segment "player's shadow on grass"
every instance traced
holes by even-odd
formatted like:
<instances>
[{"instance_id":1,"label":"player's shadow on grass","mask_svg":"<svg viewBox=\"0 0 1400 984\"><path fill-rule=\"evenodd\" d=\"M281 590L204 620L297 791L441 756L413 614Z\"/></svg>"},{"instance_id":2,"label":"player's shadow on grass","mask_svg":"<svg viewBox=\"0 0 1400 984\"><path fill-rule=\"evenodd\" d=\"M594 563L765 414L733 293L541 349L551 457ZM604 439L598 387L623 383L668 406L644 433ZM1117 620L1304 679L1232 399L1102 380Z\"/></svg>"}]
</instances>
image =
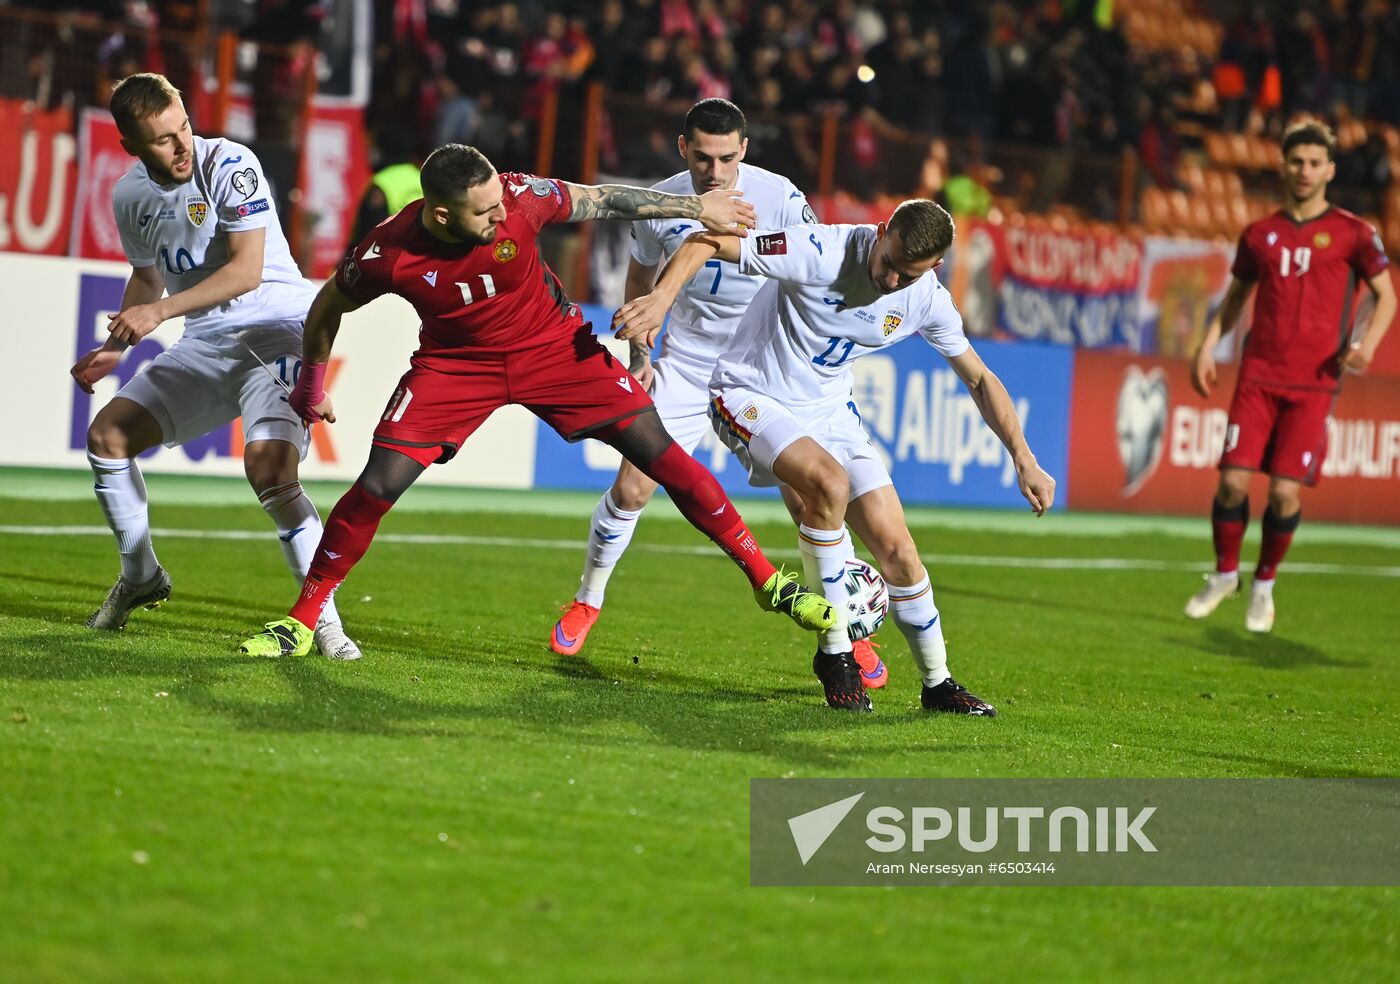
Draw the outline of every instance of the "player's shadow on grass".
<instances>
[{"instance_id":1,"label":"player's shadow on grass","mask_svg":"<svg viewBox=\"0 0 1400 984\"><path fill-rule=\"evenodd\" d=\"M1368 661L1356 659L1350 660L1333 657L1310 645L1268 634L1250 633L1244 630L1209 626L1198 636L1182 636L1170 642L1207 653L1239 659L1263 668L1276 669L1298 669L1310 666L1324 666L1348 669L1361 669L1370 665Z\"/></svg>"},{"instance_id":2,"label":"player's shadow on grass","mask_svg":"<svg viewBox=\"0 0 1400 984\"><path fill-rule=\"evenodd\" d=\"M1162 746L1162 751L1173 751L1210 760L1237 763L1261 767L1262 771L1248 773L1267 777L1328 778L1393 778L1393 770L1370 770L1348 767L1333 767L1310 763L1302 763L1289 760L1231 753L1215 748L1187 748Z\"/></svg>"},{"instance_id":3,"label":"player's shadow on grass","mask_svg":"<svg viewBox=\"0 0 1400 984\"><path fill-rule=\"evenodd\" d=\"M773 760L770 769L854 767L872 757L907 748L907 735L884 737L881 733L905 719L901 713L884 719L830 712L815 699L804 705L789 701L771 701L756 693L725 690L687 690L628 685L602 674L579 677L561 676L546 669L555 685L544 687L533 674L520 685L501 684L498 672L474 688L478 700L408 695L345 681L343 669L313 657L262 663L284 679L291 693L277 701L249 700L209 679L180 682L170 688L173 697L198 710L224 717L248 730L299 733L325 731L341 733L472 740L482 734L481 723L499 722L583 745L633 749L647 742L637 734L639 728L656 741L682 749L740 752ZM995 743L938 744L937 753L950 755L998 747ZM860 728L858 741L831 742L831 735L852 724Z\"/></svg>"},{"instance_id":4,"label":"player's shadow on grass","mask_svg":"<svg viewBox=\"0 0 1400 984\"><path fill-rule=\"evenodd\" d=\"M95 633L85 628L68 638L57 638L53 632L9 637L0 649L0 678L19 681L82 680L121 677L133 677L214 683L222 679L225 670L247 663L246 657L205 652L174 656L135 644L132 637L116 633Z\"/></svg>"},{"instance_id":5,"label":"player's shadow on grass","mask_svg":"<svg viewBox=\"0 0 1400 984\"><path fill-rule=\"evenodd\" d=\"M1108 612L1115 618L1129 617L1140 620L1172 625L1178 625L1181 617L1165 615L1148 609L1138 610L1127 610L1115 603L1094 604L1078 602L1061 595L1048 595L1043 597L976 590L949 584L935 586L936 595L940 597L955 597L994 602L1000 605L1029 606L1044 609L1057 614L1077 612L1101 619Z\"/></svg>"}]
</instances>

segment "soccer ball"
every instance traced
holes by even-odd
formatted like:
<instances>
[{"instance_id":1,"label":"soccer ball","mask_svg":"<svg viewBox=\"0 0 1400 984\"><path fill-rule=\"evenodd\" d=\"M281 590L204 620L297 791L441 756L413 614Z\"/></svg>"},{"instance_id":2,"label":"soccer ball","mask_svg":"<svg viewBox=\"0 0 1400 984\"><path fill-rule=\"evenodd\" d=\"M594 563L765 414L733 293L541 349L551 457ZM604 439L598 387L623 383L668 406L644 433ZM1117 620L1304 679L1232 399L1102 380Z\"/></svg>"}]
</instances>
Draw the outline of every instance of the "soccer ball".
<instances>
[{"instance_id":1,"label":"soccer ball","mask_svg":"<svg viewBox=\"0 0 1400 984\"><path fill-rule=\"evenodd\" d=\"M848 635L853 641L867 638L877 632L885 620L889 606L887 586L881 575L874 567L859 559L848 559L845 563L845 575L841 583L845 593L845 613Z\"/></svg>"}]
</instances>

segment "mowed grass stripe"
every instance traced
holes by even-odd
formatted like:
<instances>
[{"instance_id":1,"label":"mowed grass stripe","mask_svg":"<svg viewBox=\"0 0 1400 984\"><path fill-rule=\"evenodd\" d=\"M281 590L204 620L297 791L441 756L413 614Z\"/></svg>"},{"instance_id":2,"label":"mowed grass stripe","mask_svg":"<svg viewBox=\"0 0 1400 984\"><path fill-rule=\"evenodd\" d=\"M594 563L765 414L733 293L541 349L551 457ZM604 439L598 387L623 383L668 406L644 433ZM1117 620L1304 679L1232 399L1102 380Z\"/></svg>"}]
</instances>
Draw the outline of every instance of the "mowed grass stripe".
<instances>
[{"instance_id":1,"label":"mowed grass stripe","mask_svg":"<svg viewBox=\"0 0 1400 984\"><path fill-rule=\"evenodd\" d=\"M1196 571L1204 569L1202 563L1114 557L1083 558L921 553L923 559L935 565L1060 570L1169 571ZM375 539L377 543L432 545L479 546L580 551L587 546L582 540L479 536L460 534L433 534L379 533ZM1389 578L1400 578L1400 566L1355 565L1291 561L1286 565L1289 574L1307 574ZM205 530L152 528L152 537L157 538L259 541L268 540L269 532L244 530ZM96 526L34 526L0 525L0 535L43 536L111 536L108 528ZM710 557L715 553L712 545L654 544L639 542L628 548L633 551ZM764 547L766 555L783 559L797 559L799 551L784 547Z\"/></svg>"}]
</instances>

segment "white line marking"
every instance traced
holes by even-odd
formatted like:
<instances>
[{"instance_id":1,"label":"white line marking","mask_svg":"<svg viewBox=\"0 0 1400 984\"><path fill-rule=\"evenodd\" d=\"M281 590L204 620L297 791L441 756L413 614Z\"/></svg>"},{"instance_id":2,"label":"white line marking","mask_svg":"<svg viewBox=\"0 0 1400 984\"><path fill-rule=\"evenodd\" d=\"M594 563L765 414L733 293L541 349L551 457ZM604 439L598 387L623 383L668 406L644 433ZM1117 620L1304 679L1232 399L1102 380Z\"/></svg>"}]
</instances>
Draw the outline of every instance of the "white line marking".
<instances>
[{"instance_id":1,"label":"white line marking","mask_svg":"<svg viewBox=\"0 0 1400 984\"><path fill-rule=\"evenodd\" d=\"M1208 566L1204 563L1126 558L1069 558L993 556L925 553L920 556L931 565L1066 570L1203 572ZM580 551L586 546L583 541L567 540L433 534L389 534L377 534L374 542L428 545L493 546ZM1400 578L1400 566L1371 566L1287 561L1285 568L1288 573L1394 578ZM268 540L273 531L217 530L189 530L156 528L151 531L153 537L242 541ZM109 528L94 526L34 526L0 525L0 535L69 536L111 536ZM719 557L718 549L711 545L668 545L633 544L632 549L655 553ZM772 558L791 559L801 556L796 549L775 547L763 551Z\"/></svg>"}]
</instances>

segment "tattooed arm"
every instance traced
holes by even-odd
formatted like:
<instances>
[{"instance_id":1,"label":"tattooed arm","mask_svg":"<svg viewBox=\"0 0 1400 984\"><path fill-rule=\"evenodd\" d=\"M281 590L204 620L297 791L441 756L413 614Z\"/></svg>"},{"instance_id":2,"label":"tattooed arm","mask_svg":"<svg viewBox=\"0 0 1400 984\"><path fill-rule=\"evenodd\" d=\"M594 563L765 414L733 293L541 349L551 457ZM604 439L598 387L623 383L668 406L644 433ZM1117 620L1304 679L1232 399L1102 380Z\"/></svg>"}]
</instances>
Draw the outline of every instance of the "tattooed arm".
<instances>
[{"instance_id":1,"label":"tattooed arm","mask_svg":"<svg viewBox=\"0 0 1400 984\"><path fill-rule=\"evenodd\" d=\"M746 235L745 230L757 226L756 212L737 190L716 189L703 195L675 195L644 188L622 185L582 185L565 183L574 204L568 221L576 222L598 219L614 219L633 220L657 218L688 218L697 220L713 232Z\"/></svg>"}]
</instances>

